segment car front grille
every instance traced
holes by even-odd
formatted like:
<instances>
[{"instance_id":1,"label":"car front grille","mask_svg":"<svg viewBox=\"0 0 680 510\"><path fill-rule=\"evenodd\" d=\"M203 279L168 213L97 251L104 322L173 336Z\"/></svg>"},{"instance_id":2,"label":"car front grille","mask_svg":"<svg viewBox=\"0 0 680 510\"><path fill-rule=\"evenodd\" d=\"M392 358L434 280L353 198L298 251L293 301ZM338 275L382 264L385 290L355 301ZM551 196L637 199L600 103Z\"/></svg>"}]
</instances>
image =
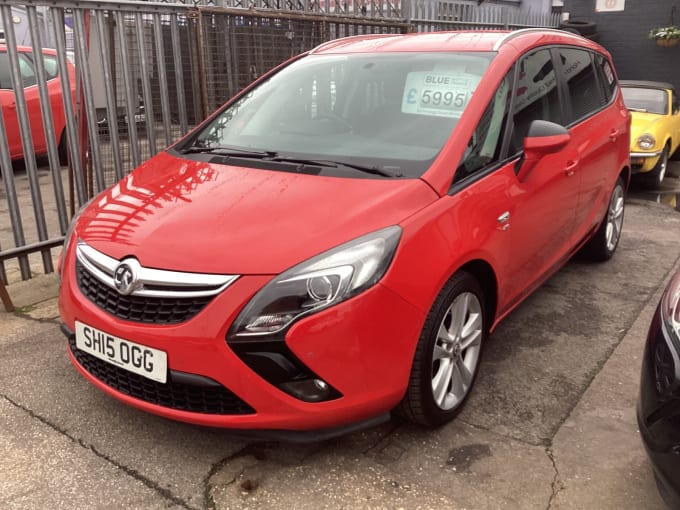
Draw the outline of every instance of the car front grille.
<instances>
[{"instance_id":1,"label":"car front grille","mask_svg":"<svg viewBox=\"0 0 680 510\"><path fill-rule=\"evenodd\" d=\"M92 302L109 313L121 319L136 322L158 324L174 324L186 321L192 318L197 314L212 300L213 296L180 298L172 297L153 297L130 295L121 295L114 289L105 284L91 274L80 261L76 261L76 277L80 291Z\"/></svg>"},{"instance_id":2,"label":"car front grille","mask_svg":"<svg viewBox=\"0 0 680 510\"><path fill-rule=\"evenodd\" d=\"M109 313L123 320L154 324L175 324L189 320L201 311L214 297L222 292L238 279L239 275L195 273L145 267L134 257L130 256L120 260L111 257L78 239L76 247L75 273L78 286L87 299Z\"/></svg>"},{"instance_id":3,"label":"car front grille","mask_svg":"<svg viewBox=\"0 0 680 510\"><path fill-rule=\"evenodd\" d=\"M81 367L104 384L124 394L146 402L173 409L198 413L218 415L242 415L255 413L254 409L233 393L215 381L200 377L203 382L208 380L209 384L189 384L173 380L172 371L166 383L157 382L110 364L78 349L75 343L75 335L69 335L69 344L71 352Z\"/></svg>"}]
</instances>

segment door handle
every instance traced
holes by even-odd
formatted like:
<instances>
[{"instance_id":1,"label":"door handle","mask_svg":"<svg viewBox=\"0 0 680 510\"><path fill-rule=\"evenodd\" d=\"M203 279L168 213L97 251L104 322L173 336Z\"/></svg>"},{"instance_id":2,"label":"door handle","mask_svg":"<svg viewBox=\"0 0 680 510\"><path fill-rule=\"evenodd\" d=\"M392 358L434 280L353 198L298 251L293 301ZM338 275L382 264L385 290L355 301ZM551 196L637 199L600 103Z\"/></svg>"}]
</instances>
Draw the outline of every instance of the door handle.
<instances>
[{"instance_id":1,"label":"door handle","mask_svg":"<svg viewBox=\"0 0 680 510\"><path fill-rule=\"evenodd\" d=\"M613 142L615 142L616 141L619 134L618 130L614 129L612 129L609 135L610 140Z\"/></svg>"},{"instance_id":2,"label":"door handle","mask_svg":"<svg viewBox=\"0 0 680 510\"><path fill-rule=\"evenodd\" d=\"M506 211L500 215L497 219L498 225L499 223L498 229L502 231L506 231L510 228L510 224L508 222L510 219L510 215L509 211Z\"/></svg>"},{"instance_id":3,"label":"door handle","mask_svg":"<svg viewBox=\"0 0 680 510\"><path fill-rule=\"evenodd\" d=\"M16 109L16 103L10 103L8 106L9 109L14 110Z\"/></svg>"},{"instance_id":4,"label":"door handle","mask_svg":"<svg viewBox=\"0 0 680 510\"><path fill-rule=\"evenodd\" d=\"M570 161L568 162L566 167L565 168L565 174L568 178L569 177L573 176L578 165L578 160L574 161Z\"/></svg>"}]
</instances>

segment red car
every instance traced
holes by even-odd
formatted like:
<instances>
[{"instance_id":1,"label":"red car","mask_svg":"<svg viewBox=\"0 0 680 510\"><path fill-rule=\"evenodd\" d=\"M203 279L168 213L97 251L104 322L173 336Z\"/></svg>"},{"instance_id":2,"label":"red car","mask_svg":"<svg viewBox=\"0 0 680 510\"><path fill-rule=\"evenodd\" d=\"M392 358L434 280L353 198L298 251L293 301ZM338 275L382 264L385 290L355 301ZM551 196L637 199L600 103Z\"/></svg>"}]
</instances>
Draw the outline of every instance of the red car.
<instances>
[{"instance_id":1,"label":"red car","mask_svg":"<svg viewBox=\"0 0 680 510\"><path fill-rule=\"evenodd\" d=\"M47 154L47 142L42 119L39 94L33 49L29 47L17 47L20 72L31 130L35 154L40 155ZM0 44L0 100L11 160L22 159L24 155L19 125L15 93L12 86L10 71L10 61L6 46ZM52 49L42 49L43 61L52 111L54 127L60 158L65 162L67 149L65 132L66 122L61 81L58 73L56 51ZM68 62L71 91L75 95L75 74L73 66Z\"/></svg>"},{"instance_id":2,"label":"red car","mask_svg":"<svg viewBox=\"0 0 680 510\"><path fill-rule=\"evenodd\" d=\"M60 311L73 365L94 385L129 405L170 418L199 424L241 429L338 432L383 418L395 410L416 423L434 426L452 420L467 399L476 376L485 339L505 316L581 248L596 260L610 259L617 247L623 222L624 193L630 178L629 118L609 55L598 44L562 31L529 29L515 32L465 32L360 36L329 42L276 68L253 83L172 148L148 161L84 208L67 237L61 268Z\"/></svg>"}]
</instances>

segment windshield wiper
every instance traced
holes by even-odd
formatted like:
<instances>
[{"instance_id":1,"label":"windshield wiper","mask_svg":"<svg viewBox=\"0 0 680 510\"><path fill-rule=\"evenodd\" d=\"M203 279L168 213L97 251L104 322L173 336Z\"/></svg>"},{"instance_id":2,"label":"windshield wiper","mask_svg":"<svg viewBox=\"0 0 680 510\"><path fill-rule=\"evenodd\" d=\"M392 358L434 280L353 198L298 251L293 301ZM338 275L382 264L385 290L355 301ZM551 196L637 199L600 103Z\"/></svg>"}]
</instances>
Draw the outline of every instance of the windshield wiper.
<instances>
[{"instance_id":1,"label":"windshield wiper","mask_svg":"<svg viewBox=\"0 0 680 510\"><path fill-rule=\"evenodd\" d=\"M296 164L304 166L309 165L338 168L342 166L354 169L362 172L386 177L395 178L402 177L401 173L394 172L374 166L361 165L348 162L332 160L318 159L310 159L281 156L275 151L268 151L252 149L244 149L224 146L208 147L194 145L180 150L182 154L197 153L213 154L227 157L260 159L266 161Z\"/></svg>"},{"instance_id":2,"label":"windshield wiper","mask_svg":"<svg viewBox=\"0 0 680 510\"><path fill-rule=\"evenodd\" d=\"M275 155L266 159L277 162L283 162L296 163L302 165L313 165L337 168L342 166L350 168L374 175L378 175L386 177L395 178L402 177L403 174L391 171L374 166L361 165L342 161L333 160L297 158Z\"/></svg>"},{"instance_id":3,"label":"windshield wiper","mask_svg":"<svg viewBox=\"0 0 680 510\"><path fill-rule=\"evenodd\" d=\"M202 153L236 157L257 158L266 159L274 157L278 154L273 151L267 151L252 149L246 149L223 146L209 147L205 146L194 145L184 148L179 151L183 154L198 153Z\"/></svg>"}]
</instances>

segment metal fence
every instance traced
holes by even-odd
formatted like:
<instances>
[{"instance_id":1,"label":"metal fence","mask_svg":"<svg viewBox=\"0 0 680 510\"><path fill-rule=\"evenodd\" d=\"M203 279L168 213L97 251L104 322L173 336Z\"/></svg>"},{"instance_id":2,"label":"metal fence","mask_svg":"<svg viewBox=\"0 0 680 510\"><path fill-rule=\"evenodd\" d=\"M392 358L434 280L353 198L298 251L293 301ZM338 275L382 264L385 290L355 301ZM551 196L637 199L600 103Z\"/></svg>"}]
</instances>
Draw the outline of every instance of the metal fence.
<instances>
[{"instance_id":1,"label":"metal fence","mask_svg":"<svg viewBox=\"0 0 680 510\"><path fill-rule=\"evenodd\" d=\"M36 272L53 272L55 259L73 213L93 195L116 182L145 160L172 143L253 79L290 57L331 39L350 35L480 27L556 26L557 19L521 17L506 6L475 10L470 2L438 0L405 0L401 2L303 0L232 0L219 0L208 6L205 2L65 1L34 0L30 2L0 0L0 15L7 47L0 47L0 170L0 283L30 278ZM12 18L19 7L27 20L26 30L19 41ZM401 17L402 8L410 14L411 24ZM43 47L56 48L50 55L43 55ZM17 48L18 43L28 41L28 47ZM27 69L34 75L27 83Z\"/></svg>"},{"instance_id":2,"label":"metal fence","mask_svg":"<svg viewBox=\"0 0 680 510\"><path fill-rule=\"evenodd\" d=\"M403 12L417 32L424 32L448 30L497 29L518 29L530 27L555 27L559 25L560 17L559 13L524 11L515 6L484 3L480 5L476 2L457 0L403 0L402 5Z\"/></svg>"}]
</instances>

